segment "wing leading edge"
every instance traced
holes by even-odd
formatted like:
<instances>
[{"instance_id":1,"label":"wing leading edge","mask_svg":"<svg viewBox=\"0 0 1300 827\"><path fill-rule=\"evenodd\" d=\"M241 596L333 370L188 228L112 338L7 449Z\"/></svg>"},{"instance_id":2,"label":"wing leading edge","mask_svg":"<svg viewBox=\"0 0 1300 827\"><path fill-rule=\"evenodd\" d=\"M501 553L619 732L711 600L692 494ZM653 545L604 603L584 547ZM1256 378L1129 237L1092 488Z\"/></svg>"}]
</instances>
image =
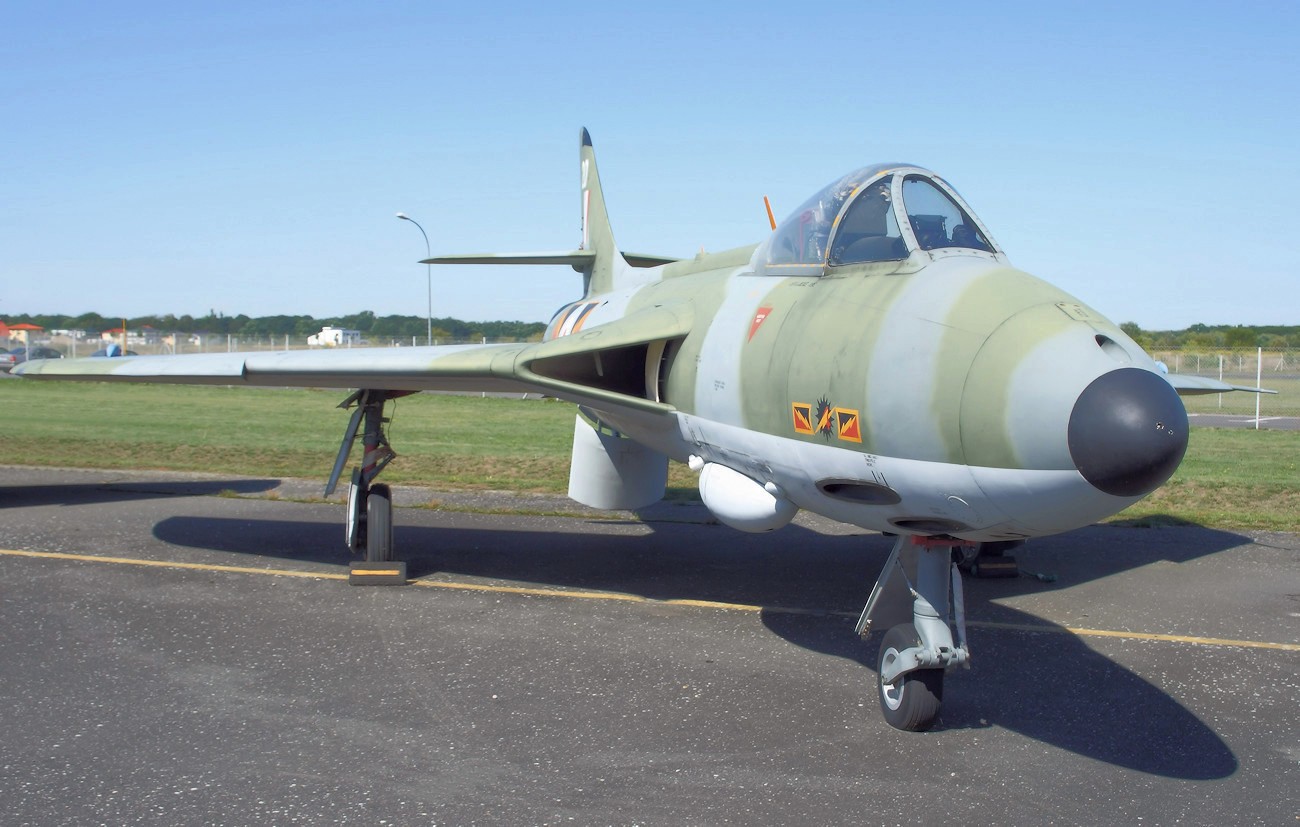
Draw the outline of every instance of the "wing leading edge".
<instances>
[{"instance_id":1,"label":"wing leading edge","mask_svg":"<svg viewBox=\"0 0 1300 827\"><path fill-rule=\"evenodd\" d=\"M433 391L542 393L602 410L630 410L655 414L669 413L674 407L656 400L648 365L657 365L664 344L689 334L694 314L688 306L649 308L584 332L582 337L563 337L540 343L527 343L244 353L225 353L29 361L12 371L28 379L366 389L397 391Z\"/></svg>"},{"instance_id":2,"label":"wing leading edge","mask_svg":"<svg viewBox=\"0 0 1300 827\"><path fill-rule=\"evenodd\" d=\"M370 388L393 390L450 390L524 392L534 389L514 375L514 360L527 344L509 344L371 349L201 354L32 361L13 370L25 378L100 381L307 387Z\"/></svg>"}]
</instances>

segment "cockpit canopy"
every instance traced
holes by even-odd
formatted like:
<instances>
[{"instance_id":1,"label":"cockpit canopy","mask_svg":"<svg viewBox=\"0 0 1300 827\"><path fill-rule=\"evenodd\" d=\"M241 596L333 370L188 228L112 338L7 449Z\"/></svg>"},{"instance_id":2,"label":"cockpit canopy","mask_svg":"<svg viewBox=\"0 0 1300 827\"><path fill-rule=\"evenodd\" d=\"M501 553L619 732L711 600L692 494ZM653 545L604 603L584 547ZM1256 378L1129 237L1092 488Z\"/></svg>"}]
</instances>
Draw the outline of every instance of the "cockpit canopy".
<instances>
[{"instance_id":1,"label":"cockpit canopy","mask_svg":"<svg viewBox=\"0 0 1300 827\"><path fill-rule=\"evenodd\" d=\"M904 165L879 165L856 170L831 183L813 196L777 227L766 246L764 259L769 271L797 273L819 271L823 268L877 262L903 261L919 250L931 254L926 258L962 254L998 257L1001 252L956 192L939 178L926 170Z\"/></svg>"}]
</instances>

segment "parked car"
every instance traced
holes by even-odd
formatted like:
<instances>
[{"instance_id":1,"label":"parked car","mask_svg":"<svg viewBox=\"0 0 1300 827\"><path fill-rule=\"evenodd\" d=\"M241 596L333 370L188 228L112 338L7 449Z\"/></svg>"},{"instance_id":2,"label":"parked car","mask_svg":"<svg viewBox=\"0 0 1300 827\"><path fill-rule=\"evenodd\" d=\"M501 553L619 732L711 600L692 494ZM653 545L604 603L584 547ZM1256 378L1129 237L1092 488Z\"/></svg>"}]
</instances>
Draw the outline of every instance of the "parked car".
<instances>
[{"instance_id":1,"label":"parked car","mask_svg":"<svg viewBox=\"0 0 1300 827\"><path fill-rule=\"evenodd\" d=\"M137 352L130 350L123 351L115 345L108 348L100 349L90 354L90 358L97 357L138 356Z\"/></svg>"},{"instance_id":2,"label":"parked car","mask_svg":"<svg viewBox=\"0 0 1300 827\"><path fill-rule=\"evenodd\" d=\"M30 359L50 359L63 358L63 354L59 351L49 347L35 347L27 348L21 347L5 353L0 353L0 371L9 372L13 367Z\"/></svg>"}]
</instances>

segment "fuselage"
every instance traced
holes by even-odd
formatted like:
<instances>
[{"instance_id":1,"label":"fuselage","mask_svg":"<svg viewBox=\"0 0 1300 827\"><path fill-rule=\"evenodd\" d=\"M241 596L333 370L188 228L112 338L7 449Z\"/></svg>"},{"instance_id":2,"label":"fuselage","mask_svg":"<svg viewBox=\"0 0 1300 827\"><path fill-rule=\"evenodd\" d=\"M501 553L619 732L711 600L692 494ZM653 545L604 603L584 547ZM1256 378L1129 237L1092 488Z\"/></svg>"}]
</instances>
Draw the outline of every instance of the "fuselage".
<instances>
[{"instance_id":1,"label":"fuselage","mask_svg":"<svg viewBox=\"0 0 1300 827\"><path fill-rule=\"evenodd\" d=\"M959 217L948 222L946 235L926 249L921 223L903 210L903 184L928 174L908 166L868 168L837 206L836 221L803 253L811 264L774 250L799 212L763 244L653 269L632 286L558 315L550 336L569 334L654 308L680 308L695 320L688 334L665 345L646 395L673 407L674 428L651 427L613 411L600 415L633 438L681 461L719 464L740 473L773 496L834 519L878 530L990 540L1018 539L1068 530L1118 512L1163 483L1176 467L1186 446L1187 420L1180 401L1151 359L1119 327L1066 292L1011 266L963 203L950 194ZM854 199L874 186L897 217L889 223L894 248L869 238L883 254L870 261L840 261L834 251ZM979 229L973 246L946 246L957 237L954 221ZM806 218L795 229L811 237L815 220Z\"/></svg>"}]
</instances>

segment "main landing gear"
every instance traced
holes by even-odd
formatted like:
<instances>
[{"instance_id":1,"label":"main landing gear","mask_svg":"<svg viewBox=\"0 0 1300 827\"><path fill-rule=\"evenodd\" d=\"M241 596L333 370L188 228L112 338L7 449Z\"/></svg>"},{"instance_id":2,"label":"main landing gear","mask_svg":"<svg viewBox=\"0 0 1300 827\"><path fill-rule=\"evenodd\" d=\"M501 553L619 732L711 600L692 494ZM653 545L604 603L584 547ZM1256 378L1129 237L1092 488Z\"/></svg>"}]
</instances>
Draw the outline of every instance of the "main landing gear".
<instances>
[{"instance_id":1,"label":"main landing gear","mask_svg":"<svg viewBox=\"0 0 1300 827\"><path fill-rule=\"evenodd\" d=\"M913 731L929 730L937 718L941 704L945 671L950 667L969 663L961 576L953 562L956 551L974 545L957 539L899 536L857 624L856 631L865 639L874 620L890 624L880 646L878 658L878 686L881 709L887 723L898 729Z\"/></svg>"},{"instance_id":2,"label":"main landing gear","mask_svg":"<svg viewBox=\"0 0 1300 827\"><path fill-rule=\"evenodd\" d=\"M349 580L353 585L404 585L406 581L406 563L394 559L391 489L385 484L373 484L374 479L395 456L382 427L390 420L383 417L386 401L412 393L408 391L388 391L364 389L355 392L341 404L342 409L356 406L345 432L325 493L327 497L334 493L358 435L363 443L363 457L360 466L353 469L347 497L346 541L351 552L365 559L352 562Z\"/></svg>"}]
</instances>

